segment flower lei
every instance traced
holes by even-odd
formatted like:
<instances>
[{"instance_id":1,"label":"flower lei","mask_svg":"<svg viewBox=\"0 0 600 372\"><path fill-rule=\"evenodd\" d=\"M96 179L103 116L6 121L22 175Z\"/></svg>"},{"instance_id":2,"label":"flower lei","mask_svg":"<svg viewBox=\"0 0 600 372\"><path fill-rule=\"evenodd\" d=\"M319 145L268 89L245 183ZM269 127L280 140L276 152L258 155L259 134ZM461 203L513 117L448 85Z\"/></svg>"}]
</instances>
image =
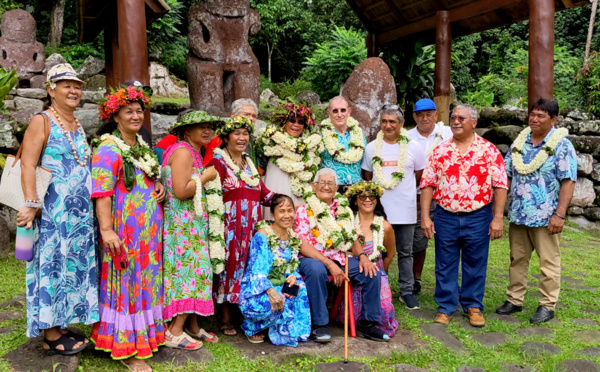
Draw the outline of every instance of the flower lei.
<instances>
[{"instance_id":1,"label":"flower lei","mask_svg":"<svg viewBox=\"0 0 600 372\"><path fill-rule=\"evenodd\" d=\"M214 155L220 155L224 160L228 167L233 171L236 176L247 184L251 187L255 187L260 183L260 178L258 172L250 158L247 154L243 153L242 155L249 166L252 174L253 175L249 176L244 172L236 165L228 154L220 148L216 148L213 152Z\"/></svg>"},{"instance_id":2,"label":"flower lei","mask_svg":"<svg viewBox=\"0 0 600 372\"><path fill-rule=\"evenodd\" d=\"M339 134L334 129L330 119L328 118L321 122L321 128L324 146L328 153L332 156L335 161L346 164L354 164L361 160L363 156L365 147L363 133L359 125L358 121L351 117L348 117L348 129L350 132L349 151L346 151L344 147L338 142Z\"/></svg>"},{"instance_id":3,"label":"flower lei","mask_svg":"<svg viewBox=\"0 0 600 372\"><path fill-rule=\"evenodd\" d=\"M135 102L139 102L143 109L150 105L150 101L146 96L142 88L137 88L134 86L127 86L113 92L99 103L99 116L101 120L108 120L123 107L124 107Z\"/></svg>"},{"instance_id":4,"label":"flower lei","mask_svg":"<svg viewBox=\"0 0 600 372\"><path fill-rule=\"evenodd\" d=\"M196 190L193 198L194 210L197 218L202 218L203 213L202 198L202 183L200 178L198 175L194 175L190 178L195 182L196 186Z\"/></svg>"},{"instance_id":5,"label":"flower lei","mask_svg":"<svg viewBox=\"0 0 600 372\"><path fill-rule=\"evenodd\" d=\"M396 187L402 180L404 176L404 169L406 161L407 146L410 141L406 131L402 129L397 142L400 147L398 158L396 171L392 173L391 180L387 181L384 176L382 170L382 164L383 160L381 156L381 151L382 149L384 133L380 130L375 141L374 152L374 156L372 160L374 173L378 183L388 190Z\"/></svg>"},{"instance_id":6,"label":"flower lei","mask_svg":"<svg viewBox=\"0 0 600 372\"><path fill-rule=\"evenodd\" d=\"M335 249L342 252L349 251L354 240L354 231L353 214L349 206L348 199L338 193L335 195L334 200L338 203L335 214L335 217L330 214L329 207L326 203L317 198L316 194L312 191L305 194L305 200L308 206L307 211L311 232L316 239L326 250Z\"/></svg>"},{"instance_id":7,"label":"flower lei","mask_svg":"<svg viewBox=\"0 0 600 372\"><path fill-rule=\"evenodd\" d=\"M292 193L298 197L302 197L310 188L310 183L318 170L321 159L320 155L323 150L323 146L321 140L321 136L317 133L310 133L306 128L300 136L296 138L284 132L282 128L274 125L259 130L257 143L260 144L259 148L263 155L272 159L273 164L286 173L290 175Z\"/></svg>"},{"instance_id":8,"label":"flower lei","mask_svg":"<svg viewBox=\"0 0 600 372\"><path fill-rule=\"evenodd\" d=\"M227 259L224 249L225 245L224 235L225 231L224 222L224 213L225 209L223 201L220 176L217 174L216 178L212 181L206 182L204 186L207 200L208 224L209 222L208 235L210 256L214 274L219 274L223 272L225 263ZM197 193L194 197L194 205L196 209L196 195L200 194L197 188ZM197 186L198 189L198 181Z\"/></svg>"},{"instance_id":9,"label":"flower lei","mask_svg":"<svg viewBox=\"0 0 600 372\"><path fill-rule=\"evenodd\" d=\"M121 138L121 133L117 130L110 134L105 134L100 137L100 141L111 140L114 142L121 152L125 178L125 185L128 191L132 189L135 178L135 172L131 172L129 164L130 164L144 172L148 178L154 179L159 177L161 169L158 159L147 143L143 139L139 134L136 134L137 144L132 147L125 143Z\"/></svg>"},{"instance_id":10,"label":"flower lei","mask_svg":"<svg viewBox=\"0 0 600 372\"><path fill-rule=\"evenodd\" d=\"M554 150L558 144L564 137L568 135L568 130L565 128L556 129L545 145L536 155L530 163L525 164L522 157L524 153L523 148L527 138L531 132L531 129L527 126L519 135L514 142L512 154L513 166L518 173L524 175L532 173L541 167L546 161L550 155L554 155Z\"/></svg>"},{"instance_id":11,"label":"flower lei","mask_svg":"<svg viewBox=\"0 0 600 372\"><path fill-rule=\"evenodd\" d=\"M373 221L370 226L373 236L373 253L368 256L369 260L374 261L380 256L381 252L386 252L386 248L383 244L384 240L384 235L383 224L384 220L382 216L375 216ZM355 230L358 235L364 240L364 233L362 232L358 214L356 214L355 219ZM361 243L364 244L364 241Z\"/></svg>"},{"instance_id":12,"label":"flower lei","mask_svg":"<svg viewBox=\"0 0 600 372\"><path fill-rule=\"evenodd\" d=\"M435 140L433 144L427 149L426 153L426 157L430 156L434 148L441 142L443 137L443 132L444 124L441 120L440 122L436 123L436 128L440 127L439 128L434 135Z\"/></svg>"},{"instance_id":13,"label":"flower lei","mask_svg":"<svg viewBox=\"0 0 600 372\"><path fill-rule=\"evenodd\" d=\"M291 229L287 229L289 240L288 246L292 252L290 262L287 264L285 259L281 258L279 247L279 243L280 239L274 231L269 223L265 221L259 221L256 226L256 230L265 229L269 246L270 249L274 257L273 262L273 268L269 274L268 278L274 286L282 285L285 282L286 276L294 272L299 265L300 262L298 257L301 244L301 240L297 238L293 230Z\"/></svg>"}]
</instances>

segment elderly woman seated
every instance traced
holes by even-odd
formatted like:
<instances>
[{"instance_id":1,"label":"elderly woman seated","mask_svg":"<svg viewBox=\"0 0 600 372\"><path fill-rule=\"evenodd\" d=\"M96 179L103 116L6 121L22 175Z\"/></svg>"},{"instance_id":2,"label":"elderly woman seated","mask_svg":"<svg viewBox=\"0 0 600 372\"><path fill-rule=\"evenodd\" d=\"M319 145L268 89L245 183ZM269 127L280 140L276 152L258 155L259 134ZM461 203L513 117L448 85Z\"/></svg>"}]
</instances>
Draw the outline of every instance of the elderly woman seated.
<instances>
[{"instance_id":1,"label":"elderly woman seated","mask_svg":"<svg viewBox=\"0 0 600 372\"><path fill-rule=\"evenodd\" d=\"M388 342L390 337L377 327L382 318L382 313L380 300L381 274L376 264L372 262L364 251L354 230L353 215L346 197L336 192L338 184L335 171L324 167L316 174L312 187L314 191L305 195L306 204L297 207L294 228L298 238L302 240L300 264L299 269L305 280L311 307L313 326L312 336L316 342L329 342L331 338L328 326L329 316L326 304L328 276L332 275L335 286L340 286L344 280L350 280L351 284L361 288L362 307L360 319L357 324L357 332L363 337L377 341ZM348 264L349 278L345 277L343 269ZM346 259L346 252L351 251L353 257Z\"/></svg>"},{"instance_id":2,"label":"elderly woman seated","mask_svg":"<svg viewBox=\"0 0 600 372\"><path fill-rule=\"evenodd\" d=\"M279 345L297 346L299 341L309 341L311 322L307 291L303 280L298 271L299 260L298 258L301 242L295 235L292 229L295 216L294 203L288 195L276 194L273 198L270 206L273 223L260 222L257 226L258 230L252 240L246 270L242 280L239 306L244 318L242 328L251 343L263 343L267 331L272 344Z\"/></svg>"}]
</instances>

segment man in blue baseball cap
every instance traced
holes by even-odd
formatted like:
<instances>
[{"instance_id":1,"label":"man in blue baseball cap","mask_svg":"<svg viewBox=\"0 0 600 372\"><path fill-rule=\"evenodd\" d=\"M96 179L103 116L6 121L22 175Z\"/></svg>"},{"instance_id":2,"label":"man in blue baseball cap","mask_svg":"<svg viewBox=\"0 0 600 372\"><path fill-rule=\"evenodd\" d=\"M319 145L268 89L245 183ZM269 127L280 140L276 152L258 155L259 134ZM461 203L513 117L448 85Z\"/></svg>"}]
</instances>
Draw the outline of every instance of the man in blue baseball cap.
<instances>
[{"instance_id":1,"label":"man in blue baseball cap","mask_svg":"<svg viewBox=\"0 0 600 372\"><path fill-rule=\"evenodd\" d=\"M408 131L408 136L417 142L428 159L433 149L440 143L452 137L452 130L442 122L437 122L438 115L436 105L430 98L424 98L417 101L413 113L413 118L416 123L416 127ZM421 228L421 214L420 208L417 208L417 223L414 230L413 247L413 255L414 295L418 295L421 290L421 278L426 256L426 251L429 239L424 236ZM432 220L435 207L435 202L432 202L430 213ZM417 193L417 205L420 206L420 188Z\"/></svg>"}]
</instances>

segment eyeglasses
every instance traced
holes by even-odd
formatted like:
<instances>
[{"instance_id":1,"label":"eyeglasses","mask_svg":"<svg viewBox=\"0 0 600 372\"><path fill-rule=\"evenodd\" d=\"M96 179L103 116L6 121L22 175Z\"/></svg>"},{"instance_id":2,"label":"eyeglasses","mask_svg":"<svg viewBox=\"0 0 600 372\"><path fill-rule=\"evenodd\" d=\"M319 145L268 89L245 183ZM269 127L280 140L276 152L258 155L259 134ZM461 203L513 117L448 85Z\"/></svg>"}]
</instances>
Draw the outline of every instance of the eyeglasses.
<instances>
[{"instance_id":1,"label":"eyeglasses","mask_svg":"<svg viewBox=\"0 0 600 372\"><path fill-rule=\"evenodd\" d=\"M402 116L404 116L404 111L397 105L390 104L386 104L382 106L381 110L395 110L399 111Z\"/></svg>"},{"instance_id":2,"label":"eyeglasses","mask_svg":"<svg viewBox=\"0 0 600 372\"><path fill-rule=\"evenodd\" d=\"M319 181L315 183L322 187L327 187L325 186L332 188L336 187L336 183L334 182Z\"/></svg>"},{"instance_id":3,"label":"eyeglasses","mask_svg":"<svg viewBox=\"0 0 600 372\"><path fill-rule=\"evenodd\" d=\"M372 194L364 195L366 194L362 194L358 196L358 200L359 199L362 201L366 201L368 199L372 201L376 201L377 196Z\"/></svg>"},{"instance_id":4,"label":"eyeglasses","mask_svg":"<svg viewBox=\"0 0 600 372\"><path fill-rule=\"evenodd\" d=\"M462 116L450 116L450 122L452 122L456 121L462 123L467 119L468 119L472 118L470 116L466 117Z\"/></svg>"},{"instance_id":5,"label":"eyeglasses","mask_svg":"<svg viewBox=\"0 0 600 372\"><path fill-rule=\"evenodd\" d=\"M290 117L289 119L288 117L288 122L292 124L293 124L297 123L301 125L305 125L305 121L301 119L293 118L295 117Z\"/></svg>"},{"instance_id":6,"label":"eyeglasses","mask_svg":"<svg viewBox=\"0 0 600 372\"><path fill-rule=\"evenodd\" d=\"M335 109L331 110L333 114L343 113L341 114L343 114L347 112L347 109L346 108L343 108L339 109Z\"/></svg>"}]
</instances>

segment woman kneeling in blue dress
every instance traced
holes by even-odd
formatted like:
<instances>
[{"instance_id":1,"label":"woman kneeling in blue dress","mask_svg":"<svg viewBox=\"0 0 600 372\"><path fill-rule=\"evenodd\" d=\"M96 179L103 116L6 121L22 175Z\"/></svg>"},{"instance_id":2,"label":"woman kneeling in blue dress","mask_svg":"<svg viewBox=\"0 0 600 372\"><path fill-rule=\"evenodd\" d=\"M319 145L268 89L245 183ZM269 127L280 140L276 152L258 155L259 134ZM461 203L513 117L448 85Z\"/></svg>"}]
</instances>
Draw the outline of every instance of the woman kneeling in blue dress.
<instances>
[{"instance_id":1,"label":"woman kneeling in blue dress","mask_svg":"<svg viewBox=\"0 0 600 372\"><path fill-rule=\"evenodd\" d=\"M262 222L257 225L257 231L251 243L246 270L241 284L240 307L244 320L242 328L251 343L263 343L267 332L272 343L278 345L297 346L299 341L308 341L311 329L311 321L309 303L305 284L298 271L299 261L298 256L301 242L295 235L292 229L295 216L295 209L292 199L286 195L278 194L273 197L270 208L273 223Z\"/></svg>"}]
</instances>

